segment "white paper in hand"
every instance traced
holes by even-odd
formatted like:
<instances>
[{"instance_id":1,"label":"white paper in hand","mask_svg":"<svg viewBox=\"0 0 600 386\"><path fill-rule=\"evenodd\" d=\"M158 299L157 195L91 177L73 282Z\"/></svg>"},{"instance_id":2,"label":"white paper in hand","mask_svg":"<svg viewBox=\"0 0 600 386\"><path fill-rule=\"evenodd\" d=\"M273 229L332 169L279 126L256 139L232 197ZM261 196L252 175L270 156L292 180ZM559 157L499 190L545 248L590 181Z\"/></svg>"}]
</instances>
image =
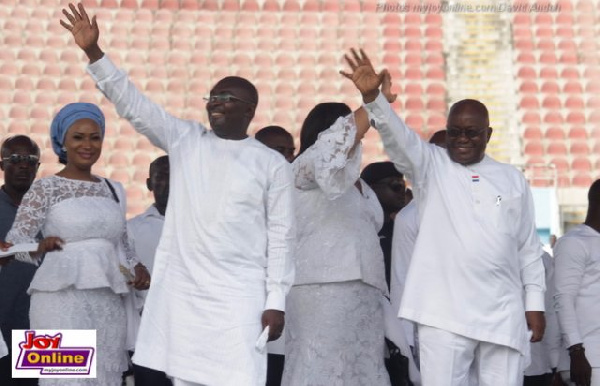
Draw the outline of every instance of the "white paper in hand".
<instances>
[{"instance_id":1,"label":"white paper in hand","mask_svg":"<svg viewBox=\"0 0 600 386\"><path fill-rule=\"evenodd\" d=\"M270 327L266 326L258 338L256 342L255 348L261 353L264 353L266 350L266 345L268 340Z\"/></svg>"},{"instance_id":2,"label":"white paper in hand","mask_svg":"<svg viewBox=\"0 0 600 386\"><path fill-rule=\"evenodd\" d=\"M38 244L36 243L25 243L21 244L16 244L11 247L6 251L1 251L0 249L0 258L14 255L15 253L28 252L36 252L38 248Z\"/></svg>"}]
</instances>

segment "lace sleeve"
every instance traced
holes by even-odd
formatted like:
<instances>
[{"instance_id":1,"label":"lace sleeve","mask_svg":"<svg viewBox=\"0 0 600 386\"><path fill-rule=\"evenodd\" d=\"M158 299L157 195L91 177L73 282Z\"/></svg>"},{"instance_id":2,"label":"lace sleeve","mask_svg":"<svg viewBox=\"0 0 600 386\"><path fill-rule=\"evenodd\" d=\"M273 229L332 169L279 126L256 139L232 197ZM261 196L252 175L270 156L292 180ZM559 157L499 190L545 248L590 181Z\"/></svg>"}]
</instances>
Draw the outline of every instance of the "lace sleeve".
<instances>
[{"instance_id":1,"label":"lace sleeve","mask_svg":"<svg viewBox=\"0 0 600 386\"><path fill-rule=\"evenodd\" d=\"M354 148L356 136L356 125L353 113L337 120L330 128L319 134L317 141L294 161L293 168L296 188L302 190L321 189L330 199L334 199L344 193L358 180L360 172L361 150L360 144Z\"/></svg>"},{"instance_id":2,"label":"lace sleeve","mask_svg":"<svg viewBox=\"0 0 600 386\"><path fill-rule=\"evenodd\" d=\"M128 235L127 228L121 238L121 242L124 250L127 267L133 269L137 264L141 262L137 256L130 242L130 239Z\"/></svg>"},{"instance_id":3,"label":"lace sleeve","mask_svg":"<svg viewBox=\"0 0 600 386\"><path fill-rule=\"evenodd\" d=\"M14 244L38 242L37 237L44 224L50 204L50 197L49 188L44 182L44 180L38 180L33 183L29 191L25 194L17 212L15 220L11 229L6 236L6 240ZM27 253L17 253L15 256L17 260L38 265L38 261L34 259Z\"/></svg>"}]
</instances>

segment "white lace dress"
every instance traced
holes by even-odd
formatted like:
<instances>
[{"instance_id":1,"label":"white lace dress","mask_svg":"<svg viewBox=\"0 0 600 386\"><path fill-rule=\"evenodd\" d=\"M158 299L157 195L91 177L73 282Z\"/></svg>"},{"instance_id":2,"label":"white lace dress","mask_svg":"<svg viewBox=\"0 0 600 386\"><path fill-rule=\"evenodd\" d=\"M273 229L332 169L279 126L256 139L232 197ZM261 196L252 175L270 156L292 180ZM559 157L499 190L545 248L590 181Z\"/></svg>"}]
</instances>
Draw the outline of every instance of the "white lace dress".
<instances>
[{"instance_id":1,"label":"white lace dress","mask_svg":"<svg viewBox=\"0 0 600 386\"><path fill-rule=\"evenodd\" d=\"M31 329L95 329L97 333L97 379L40 379L40 385L84 385L121 386L121 373L127 368L127 356L125 348L126 328L126 317L120 294L128 292L126 281L119 269L117 250L118 243L125 242L128 259L135 259L127 242L125 218L105 180L98 182L81 181L52 176L35 181L20 205L13 227L7 236L7 241L14 243L34 242L39 231L44 237L55 236L62 238L65 242L62 251L47 252L28 289L31 296L30 317ZM18 254L17 259L32 262L28 254Z\"/></svg>"},{"instance_id":2,"label":"white lace dress","mask_svg":"<svg viewBox=\"0 0 600 386\"><path fill-rule=\"evenodd\" d=\"M296 209L298 233L295 257L296 269L296 280L286 300L286 331L285 364L282 384L288 386L346 386L363 385L370 386L389 385L389 377L384 365L384 324L380 298L387 293L383 258L377 234L383 223L383 212L375 194L365 183L361 182L362 194L354 185L359 178L361 155L360 145L353 149L356 132L353 116L338 119L331 128L320 134L317 142L297 158L293 165L297 192Z\"/></svg>"}]
</instances>

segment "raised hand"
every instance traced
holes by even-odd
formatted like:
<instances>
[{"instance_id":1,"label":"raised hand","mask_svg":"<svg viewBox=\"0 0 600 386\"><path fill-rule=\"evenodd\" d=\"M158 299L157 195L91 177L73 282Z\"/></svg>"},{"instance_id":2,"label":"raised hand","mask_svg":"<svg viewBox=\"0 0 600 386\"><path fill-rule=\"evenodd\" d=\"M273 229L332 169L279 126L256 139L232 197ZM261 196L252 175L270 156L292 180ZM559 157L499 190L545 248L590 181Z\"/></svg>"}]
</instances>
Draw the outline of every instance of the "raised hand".
<instances>
[{"instance_id":1,"label":"raised hand","mask_svg":"<svg viewBox=\"0 0 600 386\"><path fill-rule=\"evenodd\" d=\"M394 103L397 98L397 94L393 94L391 91L392 82L391 81L391 76L388 70L386 69L385 69L382 71L383 75L383 79L381 87L381 91L382 93L386 98L389 103Z\"/></svg>"},{"instance_id":2,"label":"raised hand","mask_svg":"<svg viewBox=\"0 0 600 386\"><path fill-rule=\"evenodd\" d=\"M84 51L90 60L91 63L101 58L103 54L98 44L99 34L99 30L95 15L90 19L84 7L80 2L77 7L71 3L69 6L70 11L63 9L63 13L68 20L68 23L60 19L60 23L63 27L71 32L77 45Z\"/></svg>"},{"instance_id":3,"label":"raised hand","mask_svg":"<svg viewBox=\"0 0 600 386\"><path fill-rule=\"evenodd\" d=\"M363 96L363 101L366 103L372 102L377 96L379 92L379 87L382 83L384 79L384 72L377 74L374 69L368 57L362 49L360 49L360 56L355 49L351 49L352 57L351 59L346 53L345 58L352 71L350 74L344 71L340 71L341 74L352 81Z\"/></svg>"}]
</instances>

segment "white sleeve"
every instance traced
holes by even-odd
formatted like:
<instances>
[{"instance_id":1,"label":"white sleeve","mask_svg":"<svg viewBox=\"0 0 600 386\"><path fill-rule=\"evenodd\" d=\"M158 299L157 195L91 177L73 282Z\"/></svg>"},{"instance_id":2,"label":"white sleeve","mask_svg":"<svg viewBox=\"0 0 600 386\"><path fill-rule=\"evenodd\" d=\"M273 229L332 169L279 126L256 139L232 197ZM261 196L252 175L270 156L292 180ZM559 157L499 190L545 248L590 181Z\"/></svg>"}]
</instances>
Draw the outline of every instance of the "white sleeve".
<instances>
[{"instance_id":1,"label":"white sleeve","mask_svg":"<svg viewBox=\"0 0 600 386\"><path fill-rule=\"evenodd\" d=\"M585 248L580 241L573 237L564 237L558 240L554 249L555 263L555 282L556 292L554 296L554 304L556 311L561 332L567 347L583 342L582 336L579 330L577 317L575 307L576 300L585 271L588 254Z\"/></svg>"},{"instance_id":2,"label":"white sleeve","mask_svg":"<svg viewBox=\"0 0 600 386\"><path fill-rule=\"evenodd\" d=\"M88 66L88 72L96 82L97 86L115 106L119 115L128 120L137 131L147 137L156 146L168 152L172 141L183 135L190 129L206 131L205 127L196 122L182 120L174 117L168 113L160 106L142 94L129 79L125 72L117 68L106 55Z\"/></svg>"},{"instance_id":3,"label":"white sleeve","mask_svg":"<svg viewBox=\"0 0 600 386\"><path fill-rule=\"evenodd\" d=\"M302 190L321 189L329 199L334 199L345 193L350 187L354 185L360 176L361 150L361 145L354 146L356 135L356 125L353 113L345 117L339 117L331 127L319 134L318 138L314 144L297 157L293 164L293 168L296 188Z\"/></svg>"},{"instance_id":4,"label":"white sleeve","mask_svg":"<svg viewBox=\"0 0 600 386\"><path fill-rule=\"evenodd\" d=\"M543 255L545 270L546 268L546 284L547 288L545 296L545 300L546 310L545 314L546 324L546 329L542 343L549 354L550 366L552 368L557 368L562 347L562 342L559 329L557 316L552 305L555 292L554 275L554 262L552 257L545 251Z\"/></svg>"},{"instance_id":5,"label":"white sleeve","mask_svg":"<svg viewBox=\"0 0 600 386\"><path fill-rule=\"evenodd\" d=\"M25 194L19 207L11 229L6 236L6 241L16 244L23 243L33 243L38 242L38 236L46 220L46 216L50 207L50 199L52 187L43 180L34 181L34 182L26 194ZM32 259L29 253L18 253L14 255L17 260L37 265L40 264L38 260Z\"/></svg>"},{"instance_id":6,"label":"white sleeve","mask_svg":"<svg viewBox=\"0 0 600 386\"><path fill-rule=\"evenodd\" d=\"M525 293L525 311L545 311L544 294L546 289L545 278L545 271L542 256L543 252L536 228L535 221L534 204L530 189L524 177L520 175L523 191L520 215L520 222L517 235L518 239L518 253L520 265L521 277Z\"/></svg>"},{"instance_id":7,"label":"white sleeve","mask_svg":"<svg viewBox=\"0 0 600 386\"><path fill-rule=\"evenodd\" d=\"M363 105L368 114L370 124L377 129L381 137L385 151L398 170L405 174L408 179L416 186L421 186L426 174L429 165L432 160L434 145L429 144L421 139L414 131L410 129L398 115L394 112L389 103L380 92L374 102Z\"/></svg>"},{"instance_id":8,"label":"white sleeve","mask_svg":"<svg viewBox=\"0 0 600 386\"><path fill-rule=\"evenodd\" d=\"M291 168L287 162L281 162L273 172L267 195L267 235L268 239L267 254L267 275L266 284L267 296L265 309L285 310L285 298L293 283L295 274L293 256L295 236L295 220L293 199L294 189Z\"/></svg>"}]
</instances>

